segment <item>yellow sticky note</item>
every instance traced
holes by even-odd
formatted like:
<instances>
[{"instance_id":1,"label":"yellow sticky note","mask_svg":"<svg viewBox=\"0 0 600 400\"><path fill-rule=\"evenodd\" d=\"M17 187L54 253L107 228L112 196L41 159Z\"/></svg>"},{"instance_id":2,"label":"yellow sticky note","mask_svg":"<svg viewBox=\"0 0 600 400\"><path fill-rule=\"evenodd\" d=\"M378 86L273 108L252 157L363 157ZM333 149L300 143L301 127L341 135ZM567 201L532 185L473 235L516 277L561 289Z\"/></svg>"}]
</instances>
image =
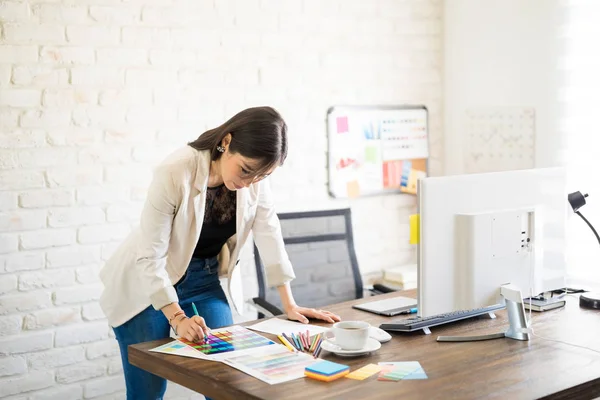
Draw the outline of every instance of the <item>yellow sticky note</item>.
<instances>
[{"instance_id":1,"label":"yellow sticky note","mask_svg":"<svg viewBox=\"0 0 600 400\"><path fill-rule=\"evenodd\" d=\"M379 365L373 364L369 364L358 369L345 376L348 378L358 380L363 380L380 371L384 368Z\"/></svg>"},{"instance_id":2,"label":"yellow sticky note","mask_svg":"<svg viewBox=\"0 0 600 400\"><path fill-rule=\"evenodd\" d=\"M409 224L410 230L409 243L412 244L417 244L419 243L420 231L420 216L419 214L409 215Z\"/></svg>"},{"instance_id":3,"label":"yellow sticky note","mask_svg":"<svg viewBox=\"0 0 600 400\"><path fill-rule=\"evenodd\" d=\"M354 198L359 197L360 193L360 189L359 182L356 180L348 182L347 183L347 194L349 198Z\"/></svg>"}]
</instances>

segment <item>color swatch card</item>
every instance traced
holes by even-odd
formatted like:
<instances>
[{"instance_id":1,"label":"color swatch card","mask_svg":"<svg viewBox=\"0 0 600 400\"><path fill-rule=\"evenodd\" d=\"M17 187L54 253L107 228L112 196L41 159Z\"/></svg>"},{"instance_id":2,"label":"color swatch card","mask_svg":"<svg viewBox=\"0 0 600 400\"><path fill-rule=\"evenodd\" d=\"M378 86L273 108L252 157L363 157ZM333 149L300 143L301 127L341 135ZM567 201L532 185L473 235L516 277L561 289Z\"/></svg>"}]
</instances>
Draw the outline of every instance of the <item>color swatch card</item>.
<instances>
[{"instance_id":1,"label":"color swatch card","mask_svg":"<svg viewBox=\"0 0 600 400\"><path fill-rule=\"evenodd\" d=\"M378 364L384 368L380 376L381 380L397 380L402 379L406 380L423 379L428 379L428 377L424 370L418 361L410 361L406 362L381 362Z\"/></svg>"},{"instance_id":2,"label":"color swatch card","mask_svg":"<svg viewBox=\"0 0 600 400\"><path fill-rule=\"evenodd\" d=\"M290 352L285 346L278 345L265 347L258 350L237 355L229 353L227 357L222 360L225 364L229 365L269 384L275 384L285 382L303 377L305 368L313 364L317 361L311 356L307 354L299 352Z\"/></svg>"},{"instance_id":3,"label":"color swatch card","mask_svg":"<svg viewBox=\"0 0 600 400\"><path fill-rule=\"evenodd\" d=\"M258 334L240 326L231 326L231 327L212 330L205 341L193 342L181 338L162 346L152 349L151 351L194 357L189 349L196 352L195 358L200 358L214 360L219 360L229 353L235 352L239 353L266 346L276 345L276 343Z\"/></svg>"},{"instance_id":4,"label":"color swatch card","mask_svg":"<svg viewBox=\"0 0 600 400\"><path fill-rule=\"evenodd\" d=\"M345 376L346 378L358 380L363 380L381 371L383 367L379 365L373 364L369 364L362 367L352 372Z\"/></svg>"},{"instance_id":5,"label":"color swatch card","mask_svg":"<svg viewBox=\"0 0 600 400\"><path fill-rule=\"evenodd\" d=\"M394 367L393 365L384 365L386 366L382 366L382 369L378 376L377 380L382 381L397 381L401 379L403 375L395 374L393 373Z\"/></svg>"}]
</instances>

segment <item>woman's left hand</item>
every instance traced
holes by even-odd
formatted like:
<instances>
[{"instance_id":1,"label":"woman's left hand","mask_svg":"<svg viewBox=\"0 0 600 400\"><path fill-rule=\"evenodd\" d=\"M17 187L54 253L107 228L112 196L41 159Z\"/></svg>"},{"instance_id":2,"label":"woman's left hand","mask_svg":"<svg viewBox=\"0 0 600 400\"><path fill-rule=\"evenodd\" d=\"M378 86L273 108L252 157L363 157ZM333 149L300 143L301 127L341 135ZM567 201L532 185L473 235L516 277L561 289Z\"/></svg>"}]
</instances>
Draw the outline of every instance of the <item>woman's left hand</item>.
<instances>
[{"instance_id":1,"label":"woman's left hand","mask_svg":"<svg viewBox=\"0 0 600 400\"><path fill-rule=\"evenodd\" d=\"M325 310L311 308L301 307L296 305L288 308L286 312L288 319L292 320L296 320L302 323L306 324L309 322L308 318L319 319L331 323L333 323L341 321L341 318L337 315Z\"/></svg>"}]
</instances>

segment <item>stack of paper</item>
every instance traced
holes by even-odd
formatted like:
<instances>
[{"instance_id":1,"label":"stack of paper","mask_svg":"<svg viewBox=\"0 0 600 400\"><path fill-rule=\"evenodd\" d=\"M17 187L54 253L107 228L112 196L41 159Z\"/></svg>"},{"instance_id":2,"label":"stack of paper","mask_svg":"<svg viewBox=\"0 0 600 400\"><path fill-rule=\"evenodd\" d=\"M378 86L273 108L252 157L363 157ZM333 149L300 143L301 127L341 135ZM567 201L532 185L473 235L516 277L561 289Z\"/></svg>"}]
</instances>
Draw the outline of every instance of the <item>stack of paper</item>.
<instances>
[{"instance_id":1,"label":"stack of paper","mask_svg":"<svg viewBox=\"0 0 600 400\"><path fill-rule=\"evenodd\" d=\"M417 266L418 265L414 264L400 266L387 268L384 271L383 280L384 280L383 284L401 290L406 290L413 289L417 287Z\"/></svg>"}]
</instances>

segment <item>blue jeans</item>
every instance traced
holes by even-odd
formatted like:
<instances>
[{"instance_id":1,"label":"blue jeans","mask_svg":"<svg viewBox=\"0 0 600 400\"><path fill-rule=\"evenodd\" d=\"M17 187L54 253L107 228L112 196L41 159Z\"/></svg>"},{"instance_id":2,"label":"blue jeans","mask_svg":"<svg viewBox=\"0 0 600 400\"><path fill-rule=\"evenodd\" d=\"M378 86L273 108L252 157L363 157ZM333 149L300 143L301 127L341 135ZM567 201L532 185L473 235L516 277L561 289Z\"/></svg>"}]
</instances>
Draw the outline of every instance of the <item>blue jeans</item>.
<instances>
[{"instance_id":1,"label":"blue jeans","mask_svg":"<svg viewBox=\"0 0 600 400\"><path fill-rule=\"evenodd\" d=\"M128 361L128 355L127 346L143 342L168 338L170 327L163 313L150 306L125 323L113 329L114 330L120 349L126 384L128 400L136 399L147 400L163 399L166 389L166 380L132 365ZM205 320L209 328L217 328L233 324L231 310L219 281L218 272L218 263L216 257L209 259L192 259L184 276L175 286L179 299L179 304L188 317L193 315L192 302L196 305L198 312Z\"/></svg>"}]
</instances>

